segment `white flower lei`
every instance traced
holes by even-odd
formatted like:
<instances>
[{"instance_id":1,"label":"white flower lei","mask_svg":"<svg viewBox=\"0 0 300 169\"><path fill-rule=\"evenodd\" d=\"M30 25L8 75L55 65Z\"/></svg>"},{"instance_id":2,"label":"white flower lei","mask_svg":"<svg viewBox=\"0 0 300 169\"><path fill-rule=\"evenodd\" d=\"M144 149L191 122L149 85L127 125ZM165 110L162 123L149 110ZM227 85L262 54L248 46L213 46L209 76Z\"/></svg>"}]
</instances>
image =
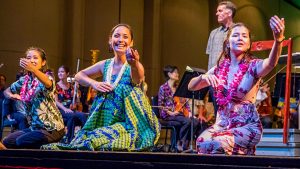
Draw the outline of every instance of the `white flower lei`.
<instances>
[{"instance_id":1,"label":"white flower lei","mask_svg":"<svg viewBox=\"0 0 300 169\"><path fill-rule=\"evenodd\" d=\"M121 70L120 70L116 79L113 84L111 81L112 73L113 69L114 59L111 59L113 60L109 63L107 72L106 77L106 79L105 77L107 83L111 84L113 89L117 86L125 70L127 63L128 65L127 61L123 64Z\"/></svg>"}]
</instances>

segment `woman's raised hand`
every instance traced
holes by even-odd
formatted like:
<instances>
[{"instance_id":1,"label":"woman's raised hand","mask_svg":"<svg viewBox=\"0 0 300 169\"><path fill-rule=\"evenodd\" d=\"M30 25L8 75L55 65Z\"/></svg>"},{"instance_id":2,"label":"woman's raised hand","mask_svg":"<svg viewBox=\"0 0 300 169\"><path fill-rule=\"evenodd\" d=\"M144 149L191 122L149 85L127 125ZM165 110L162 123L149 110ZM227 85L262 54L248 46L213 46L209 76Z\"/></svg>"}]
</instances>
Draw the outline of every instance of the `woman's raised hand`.
<instances>
[{"instance_id":1,"label":"woman's raised hand","mask_svg":"<svg viewBox=\"0 0 300 169\"><path fill-rule=\"evenodd\" d=\"M273 32L274 40L278 41L276 42L281 42L283 41L285 37L284 38L285 23L284 18L281 18L281 20L278 16L274 15L276 16L271 17L270 22L270 26Z\"/></svg>"},{"instance_id":2,"label":"woman's raised hand","mask_svg":"<svg viewBox=\"0 0 300 169\"><path fill-rule=\"evenodd\" d=\"M25 58L21 58L20 61L20 66L26 70L30 72L33 72L35 68L31 62L27 59Z\"/></svg>"},{"instance_id":3,"label":"woman's raised hand","mask_svg":"<svg viewBox=\"0 0 300 169\"><path fill-rule=\"evenodd\" d=\"M128 48L126 52L126 56L127 62L131 65L139 61L140 57L138 51L131 48Z\"/></svg>"}]
</instances>

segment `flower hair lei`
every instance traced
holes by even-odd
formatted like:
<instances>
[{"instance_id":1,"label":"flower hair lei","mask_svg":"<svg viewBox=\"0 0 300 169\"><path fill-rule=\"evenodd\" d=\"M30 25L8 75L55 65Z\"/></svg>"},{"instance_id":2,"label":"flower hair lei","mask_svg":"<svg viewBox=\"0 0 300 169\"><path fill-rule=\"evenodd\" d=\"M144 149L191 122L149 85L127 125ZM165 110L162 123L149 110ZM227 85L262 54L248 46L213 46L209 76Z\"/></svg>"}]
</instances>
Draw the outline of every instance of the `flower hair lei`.
<instances>
[{"instance_id":1,"label":"flower hair lei","mask_svg":"<svg viewBox=\"0 0 300 169\"><path fill-rule=\"evenodd\" d=\"M248 70L249 64L244 61L243 61L239 64L239 68L236 74L234 74L234 77L232 81L229 86L229 88L226 92L225 87L229 83L227 82L228 78L229 67L231 62L230 59L224 59L224 60L221 64L218 70L219 70L218 73L216 73L217 76L221 82L215 89L215 93L214 94L216 98L217 104L221 107L225 106L226 105L233 100L233 98L237 96L237 89L241 82L247 70Z\"/></svg>"},{"instance_id":2,"label":"flower hair lei","mask_svg":"<svg viewBox=\"0 0 300 169\"><path fill-rule=\"evenodd\" d=\"M29 75L25 75L25 79L24 83L21 88L20 93L21 100L26 102L30 102L34 96L36 89L39 83L37 79L35 78L32 82L31 87L30 85L30 90L28 84L31 78Z\"/></svg>"}]
</instances>

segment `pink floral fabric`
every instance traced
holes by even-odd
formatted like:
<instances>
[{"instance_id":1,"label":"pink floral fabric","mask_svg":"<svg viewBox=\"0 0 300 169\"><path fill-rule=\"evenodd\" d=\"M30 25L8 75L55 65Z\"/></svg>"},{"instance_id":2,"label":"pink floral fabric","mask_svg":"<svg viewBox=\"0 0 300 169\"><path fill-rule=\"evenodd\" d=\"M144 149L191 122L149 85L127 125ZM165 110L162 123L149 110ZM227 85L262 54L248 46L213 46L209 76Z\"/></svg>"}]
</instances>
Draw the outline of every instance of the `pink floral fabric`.
<instances>
[{"instance_id":1,"label":"pink floral fabric","mask_svg":"<svg viewBox=\"0 0 300 169\"><path fill-rule=\"evenodd\" d=\"M228 73L229 72L225 66L231 61L225 59L220 65L219 69L215 68L214 74L223 80L216 90L216 95L223 93L225 95L216 98L221 98L218 103L219 107L215 124L208 128L200 135L196 141L198 154L226 154L230 155L234 154L247 155L255 155L255 146L260 141L262 134L262 126L254 103L243 99L246 94L251 90L260 79L257 75L257 67L262 64L262 60L258 59L254 59L247 63L241 63L240 66L239 71L233 76L234 78L231 83L227 83Z\"/></svg>"}]
</instances>

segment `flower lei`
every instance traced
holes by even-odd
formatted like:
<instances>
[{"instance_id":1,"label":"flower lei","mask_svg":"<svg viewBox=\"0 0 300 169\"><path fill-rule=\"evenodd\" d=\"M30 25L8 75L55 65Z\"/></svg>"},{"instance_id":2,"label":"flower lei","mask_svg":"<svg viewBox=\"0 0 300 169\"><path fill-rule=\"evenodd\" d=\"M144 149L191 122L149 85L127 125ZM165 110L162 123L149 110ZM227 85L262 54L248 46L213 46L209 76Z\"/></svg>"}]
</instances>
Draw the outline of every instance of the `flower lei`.
<instances>
[{"instance_id":1,"label":"flower lei","mask_svg":"<svg viewBox=\"0 0 300 169\"><path fill-rule=\"evenodd\" d=\"M248 70L249 64L244 61L243 61L239 64L239 68L236 74L234 74L234 77L232 81L229 86L229 88L226 92L225 86L227 86L228 82L227 83L228 77L229 67L231 62L230 59L224 59L224 60L221 64L219 70L217 74L219 79L222 82L215 88L215 92L214 94L216 98L216 100L219 106L221 106L221 107L226 105L233 100L233 98L237 96L237 89L241 82L247 70Z\"/></svg>"},{"instance_id":2,"label":"flower lei","mask_svg":"<svg viewBox=\"0 0 300 169\"><path fill-rule=\"evenodd\" d=\"M28 84L31 78L29 75L25 75L25 80L21 88L20 93L21 100L26 102L30 102L33 98L37 87L39 83L39 81L35 78L32 82L29 90L29 86Z\"/></svg>"},{"instance_id":3,"label":"flower lei","mask_svg":"<svg viewBox=\"0 0 300 169\"><path fill-rule=\"evenodd\" d=\"M111 80L112 74L113 69L114 59L109 63L107 72L106 77L106 79L105 77L107 83L111 84L113 89L117 86L125 70L127 63L128 65L127 61L123 64L121 69L116 79L112 84Z\"/></svg>"}]
</instances>

